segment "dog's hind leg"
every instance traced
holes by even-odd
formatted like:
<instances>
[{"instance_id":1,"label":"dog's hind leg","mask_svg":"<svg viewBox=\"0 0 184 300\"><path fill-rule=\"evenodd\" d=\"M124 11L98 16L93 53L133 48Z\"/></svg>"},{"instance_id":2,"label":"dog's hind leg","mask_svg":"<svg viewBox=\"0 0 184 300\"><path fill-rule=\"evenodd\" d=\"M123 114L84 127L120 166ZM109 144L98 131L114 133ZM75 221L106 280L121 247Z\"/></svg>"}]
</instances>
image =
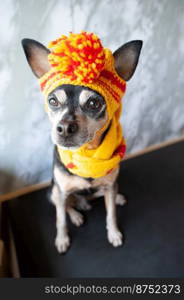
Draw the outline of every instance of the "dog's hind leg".
<instances>
[{"instance_id":1,"label":"dog's hind leg","mask_svg":"<svg viewBox=\"0 0 184 300\"><path fill-rule=\"evenodd\" d=\"M118 183L116 182L114 186L116 194L115 202L117 206L118 205L122 206L126 204L127 202L126 198L122 194L118 193Z\"/></svg>"},{"instance_id":2,"label":"dog's hind leg","mask_svg":"<svg viewBox=\"0 0 184 300\"><path fill-rule=\"evenodd\" d=\"M74 225L78 227L82 225L84 221L83 215L72 207L68 207L67 210L67 212L69 216L71 221Z\"/></svg>"},{"instance_id":3,"label":"dog's hind leg","mask_svg":"<svg viewBox=\"0 0 184 300\"><path fill-rule=\"evenodd\" d=\"M117 193L116 196L115 201L116 205L124 206L127 202L126 198L124 197L125 196L119 193ZM103 189L99 189L98 191L91 195L86 197L88 201L90 201L100 197L103 197L104 195L104 191ZM89 210L91 207L91 205L87 203L85 204L90 205L90 208L87 207L87 209L84 209L81 207L82 210ZM81 203L80 204L81 206Z\"/></svg>"},{"instance_id":4,"label":"dog's hind leg","mask_svg":"<svg viewBox=\"0 0 184 300\"><path fill-rule=\"evenodd\" d=\"M88 202L88 197L87 197L80 195L75 194L76 201L76 205L77 209L84 211L89 211L92 207Z\"/></svg>"},{"instance_id":5,"label":"dog's hind leg","mask_svg":"<svg viewBox=\"0 0 184 300\"><path fill-rule=\"evenodd\" d=\"M72 223L78 227L82 225L84 221L83 215L74 208L75 206L76 208L76 197L72 194L70 195L69 196L67 200L67 204L66 209L70 219Z\"/></svg>"},{"instance_id":6,"label":"dog's hind leg","mask_svg":"<svg viewBox=\"0 0 184 300\"><path fill-rule=\"evenodd\" d=\"M127 202L126 198L121 194L118 193L115 200L116 205L124 206Z\"/></svg>"}]
</instances>

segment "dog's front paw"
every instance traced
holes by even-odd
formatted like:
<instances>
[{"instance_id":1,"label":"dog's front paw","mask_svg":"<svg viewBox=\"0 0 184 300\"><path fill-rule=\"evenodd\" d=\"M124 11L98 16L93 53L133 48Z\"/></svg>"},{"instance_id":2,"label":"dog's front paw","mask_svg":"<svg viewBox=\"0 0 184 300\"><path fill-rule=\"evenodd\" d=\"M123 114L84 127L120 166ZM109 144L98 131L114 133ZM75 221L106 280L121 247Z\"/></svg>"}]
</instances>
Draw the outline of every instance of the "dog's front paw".
<instances>
[{"instance_id":1,"label":"dog's front paw","mask_svg":"<svg viewBox=\"0 0 184 300\"><path fill-rule=\"evenodd\" d=\"M68 235L64 235L62 236L56 236L55 243L55 245L59 253L65 253L70 245L70 239Z\"/></svg>"},{"instance_id":2,"label":"dog's front paw","mask_svg":"<svg viewBox=\"0 0 184 300\"><path fill-rule=\"evenodd\" d=\"M123 239L122 234L119 230L115 229L117 230L114 229L113 230L109 230L108 233L108 239L111 244L115 247L121 246L123 242L122 239Z\"/></svg>"},{"instance_id":3,"label":"dog's front paw","mask_svg":"<svg viewBox=\"0 0 184 300\"><path fill-rule=\"evenodd\" d=\"M70 217L71 222L78 227L82 225L84 221L83 215L79 212L73 209L72 210L69 215Z\"/></svg>"},{"instance_id":4,"label":"dog's front paw","mask_svg":"<svg viewBox=\"0 0 184 300\"><path fill-rule=\"evenodd\" d=\"M127 202L127 201L123 195L121 194L117 194L115 202L116 204L122 206L126 204Z\"/></svg>"}]
</instances>

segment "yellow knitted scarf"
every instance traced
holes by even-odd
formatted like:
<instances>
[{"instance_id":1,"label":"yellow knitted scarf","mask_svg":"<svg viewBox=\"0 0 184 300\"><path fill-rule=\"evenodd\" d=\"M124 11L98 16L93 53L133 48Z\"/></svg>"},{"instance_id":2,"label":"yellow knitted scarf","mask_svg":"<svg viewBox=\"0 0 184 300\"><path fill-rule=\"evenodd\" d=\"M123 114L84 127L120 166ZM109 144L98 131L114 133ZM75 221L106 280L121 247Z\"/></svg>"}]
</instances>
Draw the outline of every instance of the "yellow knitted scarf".
<instances>
[{"instance_id":1,"label":"yellow knitted scarf","mask_svg":"<svg viewBox=\"0 0 184 300\"><path fill-rule=\"evenodd\" d=\"M115 117L113 117L111 125L104 139L97 149L88 149L86 145L81 147L75 151L66 150L62 150L62 149L58 147L58 151L61 159L64 164L72 173L82 177L89 177L96 178L104 176L110 173L120 162L125 152L125 142L122 136L122 132L120 124L117 121Z\"/></svg>"},{"instance_id":2,"label":"yellow knitted scarf","mask_svg":"<svg viewBox=\"0 0 184 300\"><path fill-rule=\"evenodd\" d=\"M108 174L118 166L124 155L126 150L126 144L122 134L121 126L119 120L121 109L121 99L125 92L126 87L126 83L123 79L119 77L114 67L114 58L112 52L108 49L103 47L100 40L94 33L82 32L79 34L70 33L69 37L63 36L54 41L50 42L49 46L51 53L47 56L51 66L51 69L39 79L41 89L45 96L45 109L48 110L47 99L49 93L62 84L68 84L79 85L91 88L101 94L104 98L106 102L108 117L107 124L99 131L102 132L108 128L108 130L101 144L95 149L89 149L88 143L76 150L64 150L58 147L59 156L61 160L70 172L79 176L96 178L104 176Z\"/></svg>"}]
</instances>

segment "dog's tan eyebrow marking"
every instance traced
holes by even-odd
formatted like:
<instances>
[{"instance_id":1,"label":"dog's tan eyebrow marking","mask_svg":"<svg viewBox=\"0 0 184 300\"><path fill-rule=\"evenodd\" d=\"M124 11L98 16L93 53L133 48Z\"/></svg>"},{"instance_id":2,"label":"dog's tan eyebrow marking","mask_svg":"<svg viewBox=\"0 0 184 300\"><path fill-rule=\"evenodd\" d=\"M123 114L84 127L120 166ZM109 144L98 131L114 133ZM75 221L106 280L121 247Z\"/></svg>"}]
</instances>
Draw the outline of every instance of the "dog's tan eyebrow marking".
<instances>
[{"instance_id":1,"label":"dog's tan eyebrow marking","mask_svg":"<svg viewBox=\"0 0 184 300\"><path fill-rule=\"evenodd\" d=\"M95 95L95 93L91 91L85 90L84 90L80 93L79 97L79 101L80 105L84 105L86 102L90 97Z\"/></svg>"},{"instance_id":2,"label":"dog's tan eyebrow marking","mask_svg":"<svg viewBox=\"0 0 184 300\"><path fill-rule=\"evenodd\" d=\"M64 90L62 89L58 90L57 89L54 93L56 96L58 100L61 104L64 104L66 102L67 98L67 96Z\"/></svg>"}]
</instances>

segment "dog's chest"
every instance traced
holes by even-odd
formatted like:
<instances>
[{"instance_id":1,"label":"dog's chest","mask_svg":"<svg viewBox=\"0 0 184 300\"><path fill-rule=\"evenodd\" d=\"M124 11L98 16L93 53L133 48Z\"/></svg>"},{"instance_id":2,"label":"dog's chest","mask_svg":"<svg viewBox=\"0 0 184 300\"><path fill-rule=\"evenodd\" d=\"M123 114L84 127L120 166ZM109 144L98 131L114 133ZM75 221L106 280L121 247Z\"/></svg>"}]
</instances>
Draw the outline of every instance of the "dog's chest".
<instances>
[{"instance_id":1,"label":"dog's chest","mask_svg":"<svg viewBox=\"0 0 184 300\"><path fill-rule=\"evenodd\" d=\"M82 190L93 189L100 189L108 185L108 186L113 184L116 179L118 174L119 168L117 168L112 172L109 174L103 177L97 178L90 180L74 175L68 175L62 172L61 171L57 166L55 166L54 171L54 177L56 181L62 190L69 193L78 191Z\"/></svg>"}]
</instances>

